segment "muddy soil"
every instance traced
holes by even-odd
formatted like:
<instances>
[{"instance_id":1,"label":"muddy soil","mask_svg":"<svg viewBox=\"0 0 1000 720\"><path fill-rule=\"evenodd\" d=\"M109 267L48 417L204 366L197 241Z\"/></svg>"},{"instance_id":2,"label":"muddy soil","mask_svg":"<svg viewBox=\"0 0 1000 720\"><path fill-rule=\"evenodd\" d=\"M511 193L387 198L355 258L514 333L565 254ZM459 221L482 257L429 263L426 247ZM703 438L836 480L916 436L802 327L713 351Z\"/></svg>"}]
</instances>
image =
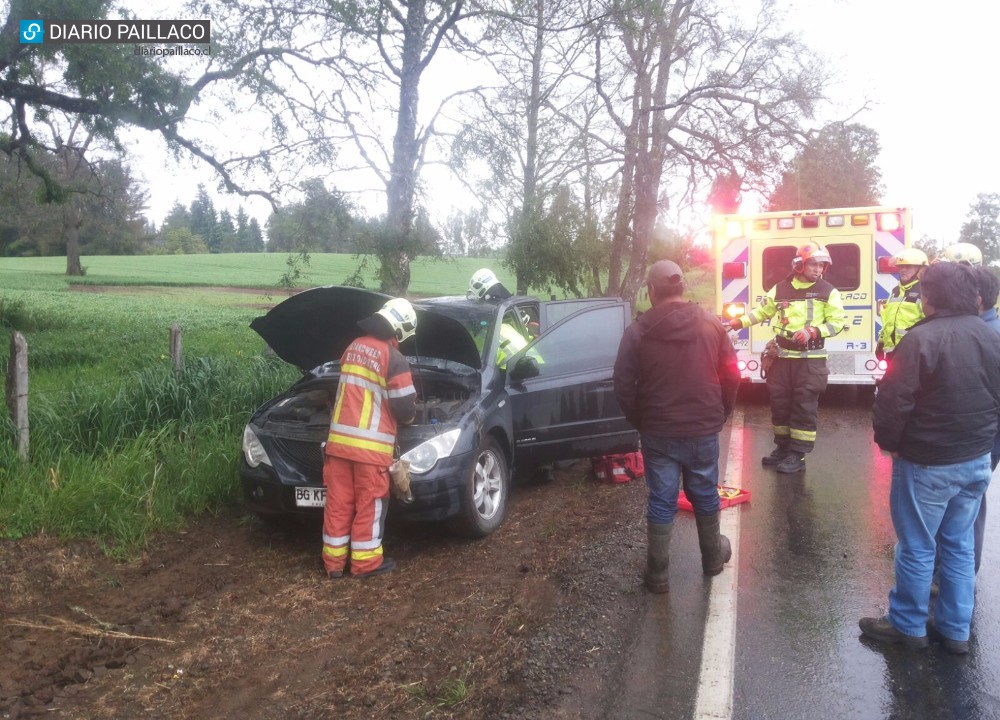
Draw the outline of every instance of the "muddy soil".
<instances>
[{"instance_id":1,"label":"muddy soil","mask_svg":"<svg viewBox=\"0 0 1000 720\"><path fill-rule=\"evenodd\" d=\"M329 580L321 573L319 524L277 529L239 511L196 520L181 532L159 535L140 559L125 564L109 560L94 543L39 537L0 545L0 718L389 718L579 718L600 692L601 678L614 671L631 641L633 619L645 600L639 581L644 558L644 484L602 485L592 479L588 462L557 470L554 483L516 486L506 523L491 537L476 541L455 538L439 526L389 522L385 546L400 570L377 578Z\"/></svg>"}]
</instances>

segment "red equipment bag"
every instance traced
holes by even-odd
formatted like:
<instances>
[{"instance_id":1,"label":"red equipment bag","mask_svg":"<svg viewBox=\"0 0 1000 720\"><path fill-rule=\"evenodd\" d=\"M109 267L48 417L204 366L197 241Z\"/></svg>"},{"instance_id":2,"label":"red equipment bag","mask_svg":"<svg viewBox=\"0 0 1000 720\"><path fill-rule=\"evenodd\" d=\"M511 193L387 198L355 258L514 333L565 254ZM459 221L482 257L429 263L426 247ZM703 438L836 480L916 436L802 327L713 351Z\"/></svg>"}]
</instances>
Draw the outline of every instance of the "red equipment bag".
<instances>
[{"instance_id":1,"label":"red equipment bag","mask_svg":"<svg viewBox=\"0 0 1000 720\"><path fill-rule=\"evenodd\" d=\"M641 452L634 452L613 454L591 459L592 469L599 482L614 484L625 483L644 476L644 464Z\"/></svg>"}]
</instances>

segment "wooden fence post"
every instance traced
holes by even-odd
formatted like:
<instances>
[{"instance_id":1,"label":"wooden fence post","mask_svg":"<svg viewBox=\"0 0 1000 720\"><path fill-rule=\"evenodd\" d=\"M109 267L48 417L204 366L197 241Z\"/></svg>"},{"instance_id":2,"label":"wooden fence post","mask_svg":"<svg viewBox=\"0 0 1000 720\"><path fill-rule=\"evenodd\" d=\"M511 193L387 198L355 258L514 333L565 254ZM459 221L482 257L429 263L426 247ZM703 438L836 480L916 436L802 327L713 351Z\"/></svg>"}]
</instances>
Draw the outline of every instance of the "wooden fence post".
<instances>
[{"instance_id":1,"label":"wooden fence post","mask_svg":"<svg viewBox=\"0 0 1000 720\"><path fill-rule=\"evenodd\" d=\"M17 433L18 457L27 462L29 455L28 389L27 343L25 339L21 333L15 331L11 338L6 383L6 402Z\"/></svg>"},{"instance_id":2,"label":"wooden fence post","mask_svg":"<svg viewBox=\"0 0 1000 720\"><path fill-rule=\"evenodd\" d=\"M181 330L176 322L171 324L169 341L170 351L170 355L174 368L175 377L179 378L182 371L182 339Z\"/></svg>"}]
</instances>

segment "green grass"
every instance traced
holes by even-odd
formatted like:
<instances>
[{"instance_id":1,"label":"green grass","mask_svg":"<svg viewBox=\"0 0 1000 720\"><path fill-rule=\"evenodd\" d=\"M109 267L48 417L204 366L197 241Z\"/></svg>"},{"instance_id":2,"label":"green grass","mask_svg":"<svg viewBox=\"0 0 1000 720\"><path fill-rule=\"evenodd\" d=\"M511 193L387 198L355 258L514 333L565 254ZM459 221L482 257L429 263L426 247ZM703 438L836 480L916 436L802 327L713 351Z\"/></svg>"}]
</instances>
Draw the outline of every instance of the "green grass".
<instances>
[{"instance_id":1,"label":"green grass","mask_svg":"<svg viewBox=\"0 0 1000 720\"><path fill-rule=\"evenodd\" d=\"M242 428L253 410L292 383L298 371L264 354L264 342L248 327L251 320L284 297L277 290L287 256L259 254L190 256L84 257L85 278L66 278L64 258L0 258L0 359L5 369L12 331L21 331L28 343L31 460L25 464L16 457L13 429L5 413L0 420L0 538L19 538L43 531L62 537L96 537L114 556L127 557L142 549L153 531L180 526L192 514L217 511L238 500L238 465ZM464 257L456 260L420 260L412 265L411 295L464 294L470 274L482 266L493 267L507 287L514 287L513 277L494 261ZM353 272L356 260L350 255L313 255L302 285L337 284ZM169 327L176 322L182 330L185 372L176 379L168 354ZM690 298L707 303L712 296L709 274L689 273Z\"/></svg>"}]
</instances>

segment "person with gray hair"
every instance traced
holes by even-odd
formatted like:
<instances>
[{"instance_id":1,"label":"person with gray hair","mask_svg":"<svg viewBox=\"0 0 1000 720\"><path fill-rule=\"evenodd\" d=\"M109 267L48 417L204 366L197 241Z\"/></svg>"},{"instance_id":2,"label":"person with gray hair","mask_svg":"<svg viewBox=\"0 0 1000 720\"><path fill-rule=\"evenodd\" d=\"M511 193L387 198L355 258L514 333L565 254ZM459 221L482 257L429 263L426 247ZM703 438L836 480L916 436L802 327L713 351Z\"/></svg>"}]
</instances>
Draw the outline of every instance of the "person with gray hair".
<instances>
[{"instance_id":1,"label":"person with gray hair","mask_svg":"<svg viewBox=\"0 0 1000 720\"><path fill-rule=\"evenodd\" d=\"M889 509L898 540L895 550L895 586L889 593L889 611L884 617L864 617L858 622L863 635L875 641L921 648L928 646L930 638L939 641L950 654L968 653L975 587L973 526L991 477L990 457L1000 422L1000 335L980 320L977 270L967 265L943 261L928 268L921 281L921 302L927 318L913 325L897 346L872 408L875 443L893 459ZM932 621L928 623L935 555L939 556L939 586Z\"/></svg>"},{"instance_id":2,"label":"person with gray hair","mask_svg":"<svg viewBox=\"0 0 1000 720\"><path fill-rule=\"evenodd\" d=\"M647 562L644 579L649 591L660 594L668 590L669 547L681 483L694 508L704 575L718 575L732 556L729 539L720 534L719 461L719 433L734 408L740 379L735 350L726 332L715 317L697 305L683 300L685 285L682 269L669 259L652 264L646 282L652 307L626 329L619 347L614 372L614 391L626 418L639 432L647 486Z\"/></svg>"}]
</instances>

